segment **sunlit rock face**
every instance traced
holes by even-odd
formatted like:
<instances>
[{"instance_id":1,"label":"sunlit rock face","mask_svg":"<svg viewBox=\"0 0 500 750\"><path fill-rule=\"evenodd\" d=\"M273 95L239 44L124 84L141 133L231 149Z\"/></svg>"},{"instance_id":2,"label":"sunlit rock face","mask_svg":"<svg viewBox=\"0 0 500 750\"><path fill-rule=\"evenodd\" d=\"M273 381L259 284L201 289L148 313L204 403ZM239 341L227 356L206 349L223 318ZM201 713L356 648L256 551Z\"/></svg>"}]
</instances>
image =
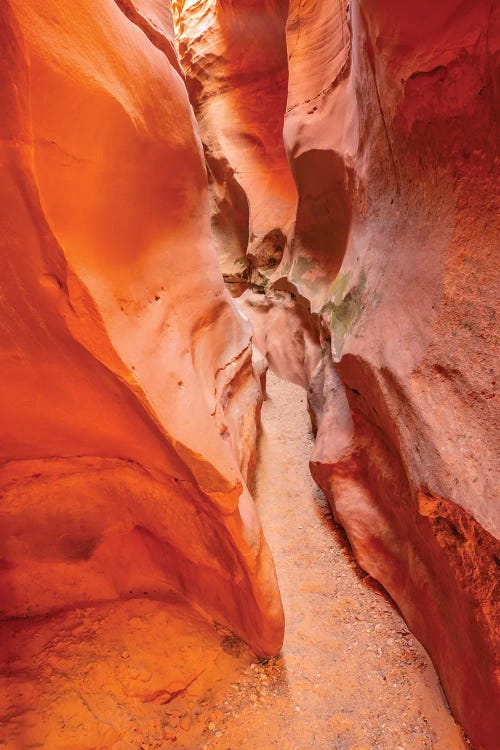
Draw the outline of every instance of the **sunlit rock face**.
<instances>
[{"instance_id":1,"label":"sunlit rock face","mask_svg":"<svg viewBox=\"0 0 500 750\"><path fill-rule=\"evenodd\" d=\"M494 672L498 639L498 520L495 424L495 294L493 279L498 276L498 225L495 221L495 126L493 103L497 94L492 73L498 60L498 14L485 2L420 3L411 7L391 0L359 0L342 9L328 2L291 2L288 26L289 97L284 134L300 197L286 274L322 317L324 330L331 332L331 351L310 383L319 426L312 472L331 500L337 519L345 526L360 563L386 587L434 659L453 710L478 747L494 748L498 709L491 711L498 690ZM307 279L299 270L307 262Z\"/></svg>"},{"instance_id":2,"label":"sunlit rock face","mask_svg":"<svg viewBox=\"0 0 500 750\"><path fill-rule=\"evenodd\" d=\"M180 55L190 95L196 114L205 151L210 184L212 225L223 272L227 279L236 281L249 264L257 277L269 275L281 261L295 208L295 189L284 150L282 134L287 84L287 57L285 28L288 0L244 0L234 3L229 0L174 0L173 4Z\"/></svg>"},{"instance_id":3,"label":"sunlit rock face","mask_svg":"<svg viewBox=\"0 0 500 750\"><path fill-rule=\"evenodd\" d=\"M497 226L495 219L495 103L499 39L498 11L488 3L471 0L404 4L391 0L358 0L336 3L325 0L290 0L286 25L288 93L283 139L298 193L294 222L287 229L268 192L257 191L266 202L266 227L279 227L287 236L280 265L263 282L260 296L245 292L240 305L255 327L255 340L274 369L294 381L308 384L310 406L318 432L311 472L329 497L337 519L344 525L360 563L387 588L434 660L453 710L477 747L493 750L498 711L494 668L498 646L498 517L494 397L495 295L492 280L498 275ZM263 159L261 146L242 148L242 133L269 131L270 109L281 102L285 70L273 79L274 95L241 117L243 102L255 101L247 94L282 43L282 24L269 24L253 38L260 55L241 41L256 13L263 19L277 4L230 1L223 3L185 3L180 30L181 47L209 156L217 152L222 184L229 185L228 173L242 186L252 209L256 154ZM240 46L230 45L223 27L240 34ZM234 206L219 204L221 216L235 217ZM264 152L272 166L276 149ZM244 230L238 247L245 251Z\"/></svg>"},{"instance_id":4,"label":"sunlit rock face","mask_svg":"<svg viewBox=\"0 0 500 750\"><path fill-rule=\"evenodd\" d=\"M261 388L251 366L250 330L224 289L210 234L207 185L201 145L173 46L172 19L166 3L90 0L32 2L9 0L0 6L1 64L2 251L1 310L2 389L0 581L2 616L43 613L93 601L180 590L246 639L261 654L275 653L282 641L282 614L273 566L245 480L252 463Z\"/></svg>"}]
</instances>

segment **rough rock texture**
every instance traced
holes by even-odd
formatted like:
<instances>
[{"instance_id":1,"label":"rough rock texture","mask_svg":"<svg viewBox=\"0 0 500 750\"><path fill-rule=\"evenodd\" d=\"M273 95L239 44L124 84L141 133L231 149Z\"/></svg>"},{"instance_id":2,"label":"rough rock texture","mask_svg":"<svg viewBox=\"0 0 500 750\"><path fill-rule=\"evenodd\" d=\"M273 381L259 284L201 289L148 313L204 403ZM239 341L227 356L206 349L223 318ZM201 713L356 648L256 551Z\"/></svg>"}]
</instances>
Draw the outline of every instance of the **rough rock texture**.
<instances>
[{"instance_id":1,"label":"rough rock texture","mask_svg":"<svg viewBox=\"0 0 500 750\"><path fill-rule=\"evenodd\" d=\"M309 403L318 431L312 471L346 530L361 565L386 586L435 662L453 710L478 748L494 749L497 738L498 691L498 567L500 559L497 492L498 414L495 410L495 304L498 297L498 228L495 198L498 174L495 158L498 106L499 9L493 2L469 0L408 4L385 0L343 0L290 0L286 30L289 81L284 140L298 195L297 213L279 267L262 283L266 296L244 295L241 307L256 327L256 341L276 372L309 385ZM258 4L228 0L225 4L203 3L207 28L219 24L221 16L245 20ZM208 122L202 107L201 132L225 132L237 109L227 93L227 108ZM250 153L234 149L235 138L218 142L223 155L246 163ZM275 43L260 47L259 71L281 43L280 25L274 27ZM199 73L198 101L212 98L213 81ZM240 75L251 74L243 51L238 59ZM185 8L184 28L189 26L189 6ZM268 122L265 104L257 114ZM260 4L262 19L270 4ZM304 355L307 338L312 359Z\"/></svg>"},{"instance_id":2,"label":"rough rock texture","mask_svg":"<svg viewBox=\"0 0 500 750\"><path fill-rule=\"evenodd\" d=\"M283 146L282 129L286 102L287 62L285 28L288 0L244 0L233 5L229 0L173 0L180 55L204 146L211 187L212 225L223 272L229 281L236 281L248 265L263 272L274 270L281 260L295 207L295 190Z\"/></svg>"},{"instance_id":3,"label":"rough rock texture","mask_svg":"<svg viewBox=\"0 0 500 750\"><path fill-rule=\"evenodd\" d=\"M182 748L203 747L200 737L212 719L218 721L220 713L215 706L225 697L228 682L238 679L255 657L235 635L214 624L180 595L173 593L161 601L143 597L97 603L44 616L0 621L0 635L3 646L0 650L0 745L3 750L26 750L31 747L49 750L145 750L164 750L174 744Z\"/></svg>"},{"instance_id":4,"label":"rough rock texture","mask_svg":"<svg viewBox=\"0 0 500 750\"><path fill-rule=\"evenodd\" d=\"M249 330L224 289L210 237L207 187L201 145L173 49L171 16L161 1L63 0L9 0L0 5L1 65L1 248L3 259L0 283L2 372L0 588L2 616L37 614L99 600L127 597L139 591L160 596L174 586L244 637L260 654L274 653L281 645L283 624L274 570L244 478L251 465L261 389L252 369Z\"/></svg>"}]
</instances>

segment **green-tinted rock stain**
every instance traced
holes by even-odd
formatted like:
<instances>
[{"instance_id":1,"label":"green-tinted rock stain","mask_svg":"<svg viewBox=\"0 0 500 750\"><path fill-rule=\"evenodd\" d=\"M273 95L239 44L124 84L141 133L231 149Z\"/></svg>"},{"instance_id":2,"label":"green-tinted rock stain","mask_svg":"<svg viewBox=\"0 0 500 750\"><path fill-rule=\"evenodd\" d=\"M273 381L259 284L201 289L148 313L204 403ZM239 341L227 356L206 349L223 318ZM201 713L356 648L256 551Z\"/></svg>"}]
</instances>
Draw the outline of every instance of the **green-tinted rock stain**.
<instances>
[{"instance_id":1,"label":"green-tinted rock stain","mask_svg":"<svg viewBox=\"0 0 500 750\"><path fill-rule=\"evenodd\" d=\"M321 313L324 317L330 315L330 327L332 334L332 341L334 357L336 361L340 360L346 337L353 327L361 314L363 291L366 285L366 275L362 269L357 284L346 293L352 273L342 274L340 272L331 288L331 300L323 306Z\"/></svg>"}]
</instances>

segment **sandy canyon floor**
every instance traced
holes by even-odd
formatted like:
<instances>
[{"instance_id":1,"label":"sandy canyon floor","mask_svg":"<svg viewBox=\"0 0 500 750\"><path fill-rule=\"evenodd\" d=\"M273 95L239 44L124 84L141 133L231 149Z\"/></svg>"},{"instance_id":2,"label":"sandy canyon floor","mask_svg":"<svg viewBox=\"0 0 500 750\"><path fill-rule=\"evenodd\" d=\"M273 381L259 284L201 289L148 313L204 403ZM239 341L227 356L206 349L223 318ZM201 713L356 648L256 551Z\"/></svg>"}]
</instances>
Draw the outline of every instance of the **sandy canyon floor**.
<instances>
[{"instance_id":1,"label":"sandy canyon floor","mask_svg":"<svg viewBox=\"0 0 500 750\"><path fill-rule=\"evenodd\" d=\"M61 750L165 750L172 747L199 750L462 750L467 746L446 707L434 669L422 647L414 639L385 593L357 567L342 533L334 523L327 504L309 476L308 461L313 443L303 390L269 373L259 460L254 491L266 535L274 554L288 623L282 655L258 664L245 645L224 628L214 624L174 592L168 602L145 597L103 604L45 617L0 623L0 748Z\"/></svg>"}]
</instances>

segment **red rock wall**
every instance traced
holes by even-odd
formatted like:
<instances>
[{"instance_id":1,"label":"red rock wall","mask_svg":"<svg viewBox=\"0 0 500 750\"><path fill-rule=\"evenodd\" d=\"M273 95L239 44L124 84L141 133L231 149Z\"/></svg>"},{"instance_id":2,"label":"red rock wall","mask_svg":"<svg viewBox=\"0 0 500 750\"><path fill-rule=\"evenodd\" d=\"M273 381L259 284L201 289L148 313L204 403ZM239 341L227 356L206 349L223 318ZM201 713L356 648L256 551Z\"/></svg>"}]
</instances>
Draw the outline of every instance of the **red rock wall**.
<instances>
[{"instance_id":1,"label":"red rock wall","mask_svg":"<svg viewBox=\"0 0 500 750\"><path fill-rule=\"evenodd\" d=\"M288 0L245 1L236 3L208 0L197 2L175 0L173 4L179 49L188 87L198 121L210 178L212 224L222 269L228 280L237 280L248 264L251 269L273 270L281 260L295 205L295 187L289 170L282 139L283 119L286 105L287 63L285 28Z\"/></svg>"},{"instance_id":2,"label":"red rock wall","mask_svg":"<svg viewBox=\"0 0 500 750\"><path fill-rule=\"evenodd\" d=\"M145 592L161 596L173 585L249 641L260 654L274 653L282 644L283 622L274 569L245 481L253 455L261 388L251 366L250 333L223 286L210 235L207 185L201 145L173 46L172 20L164 2L120 0L33 1L9 0L0 5L1 65L1 250L3 258L0 282L2 374L0 572L2 616L33 614Z\"/></svg>"},{"instance_id":3,"label":"red rock wall","mask_svg":"<svg viewBox=\"0 0 500 750\"><path fill-rule=\"evenodd\" d=\"M292 267L288 274L321 314L324 327L330 330L335 373L328 358L312 383L319 427L312 472L329 497L363 567L383 583L434 660L453 710L477 747L494 749L497 729L498 581L499 524L494 457L498 450L495 403L495 369L491 354L496 345L494 278L498 278L498 224L495 219L495 105L497 101L498 17L487 2L421 3L410 8L395 2L358 0L342 18L327 2L310 3L311 18L303 4L291 3L291 20L299 14L301 39L297 39L296 22L289 23L290 83L285 138L298 186L299 210L291 247ZM314 236L304 235L303 224L319 213L331 221L329 244L319 248ZM297 278L293 265L302 254L312 265L309 283ZM332 67L324 79L325 65L302 65L319 46ZM318 157L325 166L325 186L314 181ZM328 23L342 29L332 36Z\"/></svg>"},{"instance_id":4,"label":"red rock wall","mask_svg":"<svg viewBox=\"0 0 500 750\"><path fill-rule=\"evenodd\" d=\"M497 493L498 417L495 407L497 333L495 326L498 268L497 141L499 13L494 3L468 0L406 4L390 0L356 0L333 3L329 0L290 0L286 27L288 91L283 137L299 199L278 269L266 269L259 296L245 293L240 304L256 328L256 341L275 370L295 381L309 384L309 401L318 433L311 469L347 532L360 563L387 588L434 660L453 710L477 748L496 748L498 704L498 605L499 523ZM202 105L201 128L205 140L232 127L231 145L219 140L220 151L243 172L253 156L236 142L242 126L230 93L225 111L208 121ZM236 29L252 14L264 19L273 3L229 2L204 5L212 27L227 13ZM240 79L247 81L257 58L259 72L272 64L269 49L280 49L282 26L266 24L276 43L261 44L260 55L236 57ZM198 73L198 102L213 98L214 78ZM191 47L197 60L209 60L203 42L191 33ZM269 123L268 107L253 108L254 120ZM217 69L219 49L211 46L210 70ZM272 226L273 204L266 195L268 226ZM182 22L189 27L190 8L186 5ZM251 203L252 190L244 186Z\"/></svg>"},{"instance_id":5,"label":"red rock wall","mask_svg":"<svg viewBox=\"0 0 500 750\"><path fill-rule=\"evenodd\" d=\"M327 0L204 0L173 3L186 83L173 51L173 21L162 0L46 0L9 0L0 5L2 119L0 124L3 272L1 276L2 426L0 586L3 615L23 615L74 606L80 602L180 589L246 638L259 653L275 653L282 640L282 616L273 568L244 479L251 470L260 393L251 364L250 332L222 285L213 247L214 242L227 278L237 278L245 265L266 295L244 297L242 308L255 323L260 347L276 370L307 386L318 439L310 468L347 532L360 563L387 588L434 660L453 710L477 748L495 748L497 705L499 517L496 493L495 322L498 228L495 205L499 27L498 9L484 0L451 0L407 6L392 0L356 0L334 4ZM186 84L197 113L211 185L207 188L202 148L186 93Z\"/></svg>"}]
</instances>

